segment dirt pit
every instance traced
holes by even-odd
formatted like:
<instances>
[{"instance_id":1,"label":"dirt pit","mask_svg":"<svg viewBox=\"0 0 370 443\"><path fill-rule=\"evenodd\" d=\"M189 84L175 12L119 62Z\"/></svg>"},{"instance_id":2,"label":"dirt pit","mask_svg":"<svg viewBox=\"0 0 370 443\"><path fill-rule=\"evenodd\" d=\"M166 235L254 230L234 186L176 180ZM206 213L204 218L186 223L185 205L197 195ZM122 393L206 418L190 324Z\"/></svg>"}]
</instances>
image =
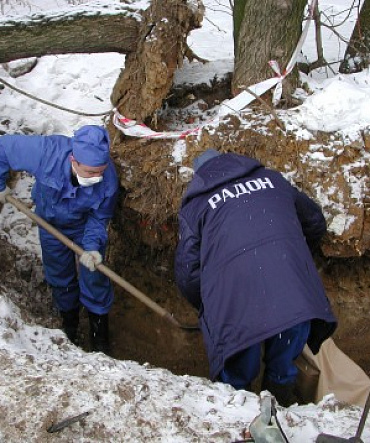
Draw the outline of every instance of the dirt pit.
<instances>
[{"instance_id":1,"label":"dirt pit","mask_svg":"<svg viewBox=\"0 0 370 443\"><path fill-rule=\"evenodd\" d=\"M208 377L208 363L200 331L187 331L176 328L131 295L116 286L115 291L116 295L111 317L111 332L114 358L127 359L165 368L179 375L185 374ZM167 241L161 236L161 248L155 240L149 247L148 226L132 213L126 211L119 224L114 223L110 233L110 243L108 261L113 270L170 313L183 325L197 325L197 312L180 294L175 285L173 272L174 254L173 231L176 232L175 226L166 228ZM370 308L370 256L355 258L328 258L319 252L314 257L333 309L340 323L333 339L338 347L360 365L365 372L370 376L370 330L369 326ZM157 236L157 231L153 229L153 237Z\"/></svg>"},{"instance_id":2,"label":"dirt pit","mask_svg":"<svg viewBox=\"0 0 370 443\"><path fill-rule=\"evenodd\" d=\"M110 314L110 335L113 358L124 360L133 360L140 363L168 369L175 374L180 375L184 374L208 377L208 363L204 348L201 334L198 329L187 330L178 328L121 288L115 285L115 301ZM197 312L179 295L173 281L168 276L169 272L164 264L162 269L158 269L158 263L149 260L145 263L133 262L125 266L124 272L118 274L129 282L172 315L180 324L185 326L189 325L197 327L198 323ZM86 312L82 312L83 347L88 350L88 321Z\"/></svg>"},{"instance_id":3,"label":"dirt pit","mask_svg":"<svg viewBox=\"0 0 370 443\"><path fill-rule=\"evenodd\" d=\"M208 377L208 364L201 333L195 330L189 331L177 328L120 288L115 287L115 302L110 316L111 326L112 356L118 359L134 361L168 369L178 375L191 375ZM336 345L350 357L370 376L370 335L369 326L370 304L370 258L355 259L329 260L322 257L315 257L330 300L339 321L339 325L334 337ZM120 275L173 315L182 325L197 325L197 313L179 294L173 281L172 269L167 268L169 260L162 256L163 266L159 266L159 257L152 258L148 255L145 263L133 262L125 267ZM86 318L83 328L86 332L88 327ZM87 349L87 340L83 346Z\"/></svg>"},{"instance_id":4,"label":"dirt pit","mask_svg":"<svg viewBox=\"0 0 370 443\"><path fill-rule=\"evenodd\" d=\"M115 301L110 315L112 356L121 360L133 360L151 366L165 368L178 375L190 375L208 377L208 364L200 331L183 330L174 326L121 288L115 286ZM369 323L370 301L370 258L329 260L322 257L315 257L334 310L339 318L339 326L334 338L337 345L370 376L370 332ZM27 321L51 328L60 327L61 321L53 308L50 292L42 278L41 262L36 257L9 245L6 241L0 239L2 268L0 286L21 310L23 316ZM173 281L172 254L167 250L155 253L146 247L135 251L136 259L128 261L130 255L114 252L118 259L114 262L121 270L116 272L173 315L183 325L197 325L197 313L179 294ZM81 347L88 351L88 326L87 313L83 310L81 314Z\"/></svg>"},{"instance_id":5,"label":"dirt pit","mask_svg":"<svg viewBox=\"0 0 370 443\"><path fill-rule=\"evenodd\" d=\"M116 290L116 299L112 314L112 341L115 357L121 359L129 359L166 368L179 375L187 374L208 377L208 364L200 331L184 331L176 328L145 306L120 290ZM327 289L327 294L339 321L338 329L334 337L336 345L353 359L370 376L370 335L369 326L370 304L370 285L369 260L345 260L325 261L322 257L320 261L326 263L326 267L321 269L321 274ZM166 274L155 273L146 267L142 268L137 266L127 268L124 273L127 279L152 299L171 313L183 324L197 324L197 313L182 298L178 293L173 282Z\"/></svg>"}]
</instances>

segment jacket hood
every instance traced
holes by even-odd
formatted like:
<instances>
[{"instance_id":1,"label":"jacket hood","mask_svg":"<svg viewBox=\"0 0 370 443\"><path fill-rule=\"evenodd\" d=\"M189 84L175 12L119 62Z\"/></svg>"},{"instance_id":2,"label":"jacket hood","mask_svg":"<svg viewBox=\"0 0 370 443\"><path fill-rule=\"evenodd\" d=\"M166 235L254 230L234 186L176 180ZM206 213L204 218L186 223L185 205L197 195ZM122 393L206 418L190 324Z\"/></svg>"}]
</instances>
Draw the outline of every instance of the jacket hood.
<instances>
[{"instance_id":1,"label":"jacket hood","mask_svg":"<svg viewBox=\"0 0 370 443\"><path fill-rule=\"evenodd\" d=\"M211 148L212 149L208 149L199 156L194 159L193 164L193 168L196 173L200 167L205 163L211 159L220 155L222 154L216 150Z\"/></svg>"},{"instance_id":2,"label":"jacket hood","mask_svg":"<svg viewBox=\"0 0 370 443\"><path fill-rule=\"evenodd\" d=\"M192 180L187 189L182 202L182 207L186 204L193 198L201 194L212 191L214 189L224 184L228 183L241 177L247 176L257 169L264 166L259 161L245 156L232 153L225 154L222 154L207 161L195 172Z\"/></svg>"}]
</instances>

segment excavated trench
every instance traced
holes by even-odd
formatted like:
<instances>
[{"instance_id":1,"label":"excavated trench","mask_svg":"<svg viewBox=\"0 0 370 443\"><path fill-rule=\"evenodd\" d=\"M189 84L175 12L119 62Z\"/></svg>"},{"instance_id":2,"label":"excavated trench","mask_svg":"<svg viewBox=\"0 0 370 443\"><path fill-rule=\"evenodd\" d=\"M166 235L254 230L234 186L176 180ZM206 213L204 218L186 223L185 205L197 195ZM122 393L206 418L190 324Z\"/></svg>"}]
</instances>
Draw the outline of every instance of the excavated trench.
<instances>
[{"instance_id":1,"label":"excavated trench","mask_svg":"<svg viewBox=\"0 0 370 443\"><path fill-rule=\"evenodd\" d=\"M330 233L322 244L322 251L317 252L315 259L334 310L339 320L339 326L334 337L336 344L370 375L370 264L368 231L369 227L369 211L365 203L359 204L354 201L352 193L340 172L341 165L347 165L363 155L357 145L344 147L343 154L338 154L332 162L323 162L324 167L318 164L306 165L302 160L310 149L308 141L297 142L294 137L283 137L272 120L262 135L253 129L244 129L238 119L231 118L215 131L203 131L200 137L186 139L187 155L179 165L174 164L172 156L174 142L129 139L111 128L114 133L113 155L119 168L122 194L110 232L109 262L114 270L168 311L183 324L197 324L197 313L180 295L174 282L173 266L177 235L176 218L182 195L187 185L188 176L180 173L180 168L191 167L193 158L208 147L214 147L223 152L235 152L253 156L266 165L288 173L294 171L296 183L310 195L315 195L315 187L318 183L329 194L329 187L336 187L338 195L330 198L338 200L342 197L345 211L358 219L349 232L338 237ZM116 288L116 299L112 314L112 335L115 358L130 359L169 369L177 374L208 376L208 365L200 332L177 329L120 288ZM368 169L358 167L353 172L353 180L368 176ZM329 223L340 212L326 207ZM328 151L328 137L324 135L318 142ZM158 130L164 129L158 120Z\"/></svg>"},{"instance_id":2,"label":"excavated trench","mask_svg":"<svg viewBox=\"0 0 370 443\"><path fill-rule=\"evenodd\" d=\"M188 331L177 328L121 288L115 286L115 301L111 313L111 328L112 356L117 359L132 360L167 369L178 375L185 374L208 377L208 365L201 335L198 331ZM328 259L320 255L315 257L318 266L334 310L339 320L339 327L334 338L337 345L370 375L370 338L369 323L370 301L370 257L338 259ZM140 226L132 216L119 232L111 231L110 266L120 275L173 315L182 324L197 324L197 314L178 293L173 280L173 252L170 248L154 249L140 243ZM20 309L25 320L52 328L60 327L60 320L52 305L50 292L43 280L41 262L36 256L12 246L5 239L0 239L0 257L2 265L0 287ZM80 336L82 348L88 350L87 332L88 328L86 312L82 311L81 332Z\"/></svg>"},{"instance_id":3,"label":"excavated trench","mask_svg":"<svg viewBox=\"0 0 370 443\"><path fill-rule=\"evenodd\" d=\"M172 157L173 141L130 140L110 126L113 143L112 153L120 176L121 194L114 219L110 225L108 254L106 260L109 267L169 312L182 324L197 325L197 313L179 294L174 281L173 266L177 235L176 217L181 198L188 180L179 170ZM115 301L110 315L111 329L112 356L117 359L130 360L168 369L179 375L208 376L208 364L200 331L180 329L161 317L120 287L115 286ZM361 229L366 233L359 240L351 243L351 237L338 242L329 237L323 244L323 251L316 254L315 259L333 308L339 320L339 326L334 338L337 345L370 375L370 259L368 243L369 218L364 217ZM231 151L253 156L269 166L288 172L287 167L295 171L296 182L310 194L314 194L312 184L319 182L331 186L336 180L335 169L346 160L354 161L359 154L358 147L347 147L342 157L338 156L326 172L318 167L306 168L299 162L305 149L309 149L308 143L297 144L293 139L285 138L276 133L271 137L259 136L256 131L242 130L238 121L230 119L217 133L205 132L199 140L187 139L187 155L181 166L191 166L193 158L207 147L213 146L224 152ZM40 258L8 244L5 238L0 238L0 257L2 264L0 286L19 306L25 319L49 327L60 327L61 322L53 308L50 292L43 280ZM82 311L80 341L83 348L88 349L88 324L86 312ZM347 197L348 211L358 211L358 205L351 206L351 196L339 177L338 192ZM210 102L221 97L211 96ZM357 174L367 174L362 169ZM357 231L351 231L353 238ZM356 249L353 254L353 243Z\"/></svg>"},{"instance_id":4,"label":"excavated trench","mask_svg":"<svg viewBox=\"0 0 370 443\"><path fill-rule=\"evenodd\" d=\"M115 357L119 359L129 359L166 368L179 375L184 374L208 377L208 366L201 335L198 331L187 331L176 328L123 290L116 288L116 299L112 313L112 337ZM370 257L366 256L359 258L327 258L320 254L316 254L315 259L332 305L339 320L339 326L334 338L337 345L370 375L370 337L369 324L370 302ZM173 250L169 247L161 249L154 249L139 243L141 226L132 216L119 231L111 234L113 244L110 257L120 274L170 313L183 324L197 324L197 315L193 308L184 301L177 291L173 277Z\"/></svg>"}]
</instances>

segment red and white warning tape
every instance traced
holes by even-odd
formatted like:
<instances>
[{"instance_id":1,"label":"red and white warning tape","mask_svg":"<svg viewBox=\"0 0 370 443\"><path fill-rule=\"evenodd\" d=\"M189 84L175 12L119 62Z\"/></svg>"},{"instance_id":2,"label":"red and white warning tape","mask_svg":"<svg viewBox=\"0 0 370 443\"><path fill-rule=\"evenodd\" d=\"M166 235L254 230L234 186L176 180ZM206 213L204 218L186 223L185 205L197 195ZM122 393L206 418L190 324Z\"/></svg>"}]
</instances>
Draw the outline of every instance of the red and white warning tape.
<instances>
[{"instance_id":1,"label":"red and white warning tape","mask_svg":"<svg viewBox=\"0 0 370 443\"><path fill-rule=\"evenodd\" d=\"M243 91L231 100L227 100L222 103L219 110L218 118L192 129L183 131L172 131L160 132L154 131L144 124L127 118L114 109L113 124L126 135L134 137L138 137L152 139L182 139L189 135L196 135L205 126L210 124L215 125L221 117L231 113L238 113L254 100L254 96L246 91ZM285 69L282 74L279 65L276 60L272 60L268 63L277 76L251 86L247 88L259 96L262 95L267 91L275 87L273 94L273 104L278 103L281 98L282 92L282 83L285 77L290 74L297 62L297 60L307 36L309 27L313 17L314 10L318 0L312 0L308 7L309 15L304 27L299 41Z\"/></svg>"},{"instance_id":2,"label":"red and white warning tape","mask_svg":"<svg viewBox=\"0 0 370 443\"><path fill-rule=\"evenodd\" d=\"M162 139L166 138L167 139L175 138L176 139L181 139L185 138L188 134L194 134L199 133L200 127L182 131L174 131L158 132L151 129L143 123L139 123L123 116L115 109L114 111L113 120L114 125L126 135L134 137L148 138L155 139L155 138Z\"/></svg>"}]
</instances>

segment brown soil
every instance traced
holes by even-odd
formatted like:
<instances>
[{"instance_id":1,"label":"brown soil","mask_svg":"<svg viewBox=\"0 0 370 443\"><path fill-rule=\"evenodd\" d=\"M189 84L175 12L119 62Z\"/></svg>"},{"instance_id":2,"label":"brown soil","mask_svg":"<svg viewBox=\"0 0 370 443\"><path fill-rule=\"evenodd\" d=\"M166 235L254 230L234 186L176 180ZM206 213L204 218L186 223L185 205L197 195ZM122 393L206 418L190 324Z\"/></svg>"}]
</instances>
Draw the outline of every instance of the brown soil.
<instances>
[{"instance_id":1,"label":"brown soil","mask_svg":"<svg viewBox=\"0 0 370 443\"><path fill-rule=\"evenodd\" d=\"M201 334L199 330L178 328L121 288L116 287L114 304L111 317L111 330L113 350L113 356L120 359L128 359L168 369L179 375L187 374L208 377L208 365ZM169 248L153 250L144 245L136 245L136 249L132 249L132 238L126 241L127 247L119 251L115 248L111 247L110 259L114 258L114 265L116 272L132 284L169 313L183 326L198 326L197 312L178 292L173 280L173 251ZM125 224L131 227L127 232L136 232L135 238L139 239L138 230L134 228L135 221L129 220ZM117 233L111 232L112 243L115 243Z\"/></svg>"}]
</instances>

